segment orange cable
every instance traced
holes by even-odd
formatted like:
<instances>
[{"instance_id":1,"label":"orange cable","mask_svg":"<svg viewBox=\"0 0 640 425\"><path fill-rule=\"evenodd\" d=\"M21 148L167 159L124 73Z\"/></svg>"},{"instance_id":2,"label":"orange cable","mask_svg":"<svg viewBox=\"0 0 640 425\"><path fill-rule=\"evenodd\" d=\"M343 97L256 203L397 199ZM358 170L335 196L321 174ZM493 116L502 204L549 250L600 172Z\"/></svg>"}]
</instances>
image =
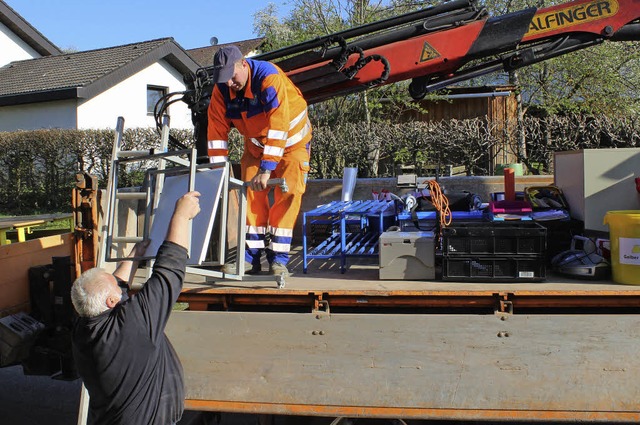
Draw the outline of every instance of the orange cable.
<instances>
[{"instance_id":1,"label":"orange cable","mask_svg":"<svg viewBox=\"0 0 640 425\"><path fill-rule=\"evenodd\" d=\"M438 182L434 180L429 180L428 184L431 196L431 201L436 209L439 213L440 229L447 226L451 224L452 218L451 209L450 211L448 198L444 195Z\"/></svg>"}]
</instances>

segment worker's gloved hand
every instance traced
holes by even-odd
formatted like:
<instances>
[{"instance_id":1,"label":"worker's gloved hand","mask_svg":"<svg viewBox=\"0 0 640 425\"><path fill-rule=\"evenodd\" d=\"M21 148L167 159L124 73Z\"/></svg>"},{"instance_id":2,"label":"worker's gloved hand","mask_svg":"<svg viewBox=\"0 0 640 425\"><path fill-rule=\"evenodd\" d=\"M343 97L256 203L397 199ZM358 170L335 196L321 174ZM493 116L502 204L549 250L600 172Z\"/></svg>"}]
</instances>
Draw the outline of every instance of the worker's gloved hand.
<instances>
[{"instance_id":1,"label":"worker's gloved hand","mask_svg":"<svg viewBox=\"0 0 640 425\"><path fill-rule=\"evenodd\" d=\"M262 172L264 173L259 172L254 178L250 180L249 185L250 188L255 191L261 191L267 188L267 182L270 177L270 172Z\"/></svg>"}]
</instances>

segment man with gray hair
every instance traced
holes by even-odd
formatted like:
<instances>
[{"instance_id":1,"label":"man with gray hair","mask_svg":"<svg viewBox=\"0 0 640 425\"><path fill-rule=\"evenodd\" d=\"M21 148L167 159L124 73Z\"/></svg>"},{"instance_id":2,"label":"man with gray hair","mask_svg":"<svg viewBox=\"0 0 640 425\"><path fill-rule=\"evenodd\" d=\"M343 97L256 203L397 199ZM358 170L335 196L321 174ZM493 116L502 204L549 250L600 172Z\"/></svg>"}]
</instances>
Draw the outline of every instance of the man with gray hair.
<instances>
[{"instance_id":1,"label":"man with gray hair","mask_svg":"<svg viewBox=\"0 0 640 425\"><path fill-rule=\"evenodd\" d=\"M184 388L182 367L176 353L164 332L170 313L181 291L185 275L189 237L187 224L200 212L198 192L189 192L177 201L164 243L159 248L152 275L139 292L129 298L127 292L138 265L132 261L122 261L112 275L99 268L87 270L74 282L71 291L72 302L79 316L74 326L72 344L74 361L90 397L88 423L93 425L110 424L176 424L180 419L184 409ZM149 241L136 244L129 257L142 257Z\"/></svg>"}]
</instances>

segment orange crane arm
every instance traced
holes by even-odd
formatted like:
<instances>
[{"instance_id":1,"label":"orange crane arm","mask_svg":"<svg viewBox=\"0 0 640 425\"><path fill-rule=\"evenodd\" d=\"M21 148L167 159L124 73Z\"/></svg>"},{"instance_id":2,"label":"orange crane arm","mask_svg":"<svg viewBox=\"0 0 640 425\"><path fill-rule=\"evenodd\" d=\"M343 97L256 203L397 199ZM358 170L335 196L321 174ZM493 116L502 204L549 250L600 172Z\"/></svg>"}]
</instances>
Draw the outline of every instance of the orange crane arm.
<instances>
[{"instance_id":1,"label":"orange crane arm","mask_svg":"<svg viewBox=\"0 0 640 425\"><path fill-rule=\"evenodd\" d=\"M409 14L367 25L257 56L256 59L272 60L284 69L311 103L385 84L412 79L410 91L413 98L421 98L427 93L449 84L500 70L514 69L587 47L605 41L640 40L640 0L581 0L541 9L531 8L496 17L489 17L484 9L476 7L474 1L458 0ZM473 60L481 60L480 64L463 71L459 70Z\"/></svg>"}]
</instances>

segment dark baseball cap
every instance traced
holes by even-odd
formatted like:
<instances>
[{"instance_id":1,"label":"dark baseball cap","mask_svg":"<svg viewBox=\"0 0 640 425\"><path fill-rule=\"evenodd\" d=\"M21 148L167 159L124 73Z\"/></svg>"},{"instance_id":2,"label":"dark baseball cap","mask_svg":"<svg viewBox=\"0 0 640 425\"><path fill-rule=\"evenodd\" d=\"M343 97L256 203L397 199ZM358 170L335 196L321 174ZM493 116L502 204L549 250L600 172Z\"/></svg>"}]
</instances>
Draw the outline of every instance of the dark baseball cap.
<instances>
[{"instance_id":1,"label":"dark baseball cap","mask_svg":"<svg viewBox=\"0 0 640 425\"><path fill-rule=\"evenodd\" d=\"M223 47L216 52L213 59L213 65L214 69L212 77L216 83L223 83L230 80L234 73L234 64L244 58L244 57L239 48L233 45Z\"/></svg>"}]
</instances>

